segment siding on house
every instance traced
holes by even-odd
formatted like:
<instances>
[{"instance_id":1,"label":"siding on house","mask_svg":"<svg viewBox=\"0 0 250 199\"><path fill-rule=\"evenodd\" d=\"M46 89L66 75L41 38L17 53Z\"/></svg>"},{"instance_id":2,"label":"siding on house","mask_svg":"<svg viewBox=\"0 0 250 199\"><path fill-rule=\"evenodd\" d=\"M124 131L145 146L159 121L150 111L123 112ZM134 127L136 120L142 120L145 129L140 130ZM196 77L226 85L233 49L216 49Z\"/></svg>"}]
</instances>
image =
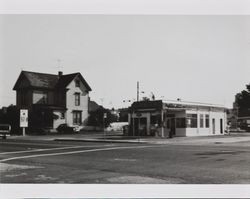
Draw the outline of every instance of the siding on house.
<instances>
[{"instance_id":1,"label":"siding on house","mask_svg":"<svg viewBox=\"0 0 250 199\"><path fill-rule=\"evenodd\" d=\"M89 96L87 88L85 87L81 81L80 82L80 87L76 87L75 85L75 81L79 80L79 78L75 78L67 87L68 90L66 94L66 105L67 109L66 114L66 118L67 124L73 124L73 112L76 111L81 111L81 117L82 121L81 121L83 124L88 117L89 116L88 111L88 106ZM76 93L80 93L80 105L78 106L75 105L75 95Z\"/></svg>"}]
</instances>

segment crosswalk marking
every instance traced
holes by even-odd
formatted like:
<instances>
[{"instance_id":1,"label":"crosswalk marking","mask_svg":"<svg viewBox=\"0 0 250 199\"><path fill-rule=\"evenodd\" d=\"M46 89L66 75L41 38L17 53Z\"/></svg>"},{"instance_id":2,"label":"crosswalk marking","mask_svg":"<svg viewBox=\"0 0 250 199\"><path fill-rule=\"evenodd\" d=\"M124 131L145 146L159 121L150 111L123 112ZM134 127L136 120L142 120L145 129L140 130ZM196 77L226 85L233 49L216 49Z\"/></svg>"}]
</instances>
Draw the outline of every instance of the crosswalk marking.
<instances>
[{"instance_id":1,"label":"crosswalk marking","mask_svg":"<svg viewBox=\"0 0 250 199\"><path fill-rule=\"evenodd\" d=\"M52 156L63 155L73 154L82 153L94 152L103 151L109 151L114 150L127 149L144 148L157 147L155 146L126 146L122 147L118 147L102 148L101 148L85 150L76 151L64 152L51 153L43 154L30 155L24 156L14 157L0 160L0 162L5 162L13 160L24 159L40 157Z\"/></svg>"}]
</instances>

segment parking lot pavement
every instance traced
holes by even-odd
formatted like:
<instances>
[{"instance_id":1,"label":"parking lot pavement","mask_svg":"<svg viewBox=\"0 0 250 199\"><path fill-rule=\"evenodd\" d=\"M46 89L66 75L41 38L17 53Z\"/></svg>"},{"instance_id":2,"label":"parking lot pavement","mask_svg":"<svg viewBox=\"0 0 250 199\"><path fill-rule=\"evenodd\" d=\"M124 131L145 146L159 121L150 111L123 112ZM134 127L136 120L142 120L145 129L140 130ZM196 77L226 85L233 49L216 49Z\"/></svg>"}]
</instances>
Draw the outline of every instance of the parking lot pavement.
<instances>
[{"instance_id":1,"label":"parking lot pavement","mask_svg":"<svg viewBox=\"0 0 250 199\"><path fill-rule=\"evenodd\" d=\"M201 184L222 183L226 184L239 183L250 183L250 172L249 168L250 160L250 150L249 143L243 147L240 141L237 145L228 144L228 145L201 145L155 144L143 144L137 145L129 143L110 143L88 142L67 142L39 140L10 140L0 140L0 177L1 183L94 183L135 183L158 184L162 183L167 184L191 184L195 183Z\"/></svg>"}]
</instances>

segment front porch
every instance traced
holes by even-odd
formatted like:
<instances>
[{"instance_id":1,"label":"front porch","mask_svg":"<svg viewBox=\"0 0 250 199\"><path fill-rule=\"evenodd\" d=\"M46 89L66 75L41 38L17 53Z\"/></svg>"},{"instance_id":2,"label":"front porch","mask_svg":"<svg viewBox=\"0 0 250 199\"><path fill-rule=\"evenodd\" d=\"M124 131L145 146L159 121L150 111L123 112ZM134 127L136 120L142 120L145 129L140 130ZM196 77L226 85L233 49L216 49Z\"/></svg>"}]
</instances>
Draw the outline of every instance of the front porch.
<instances>
[{"instance_id":1,"label":"front porch","mask_svg":"<svg viewBox=\"0 0 250 199\"><path fill-rule=\"evenodd\" d=\"M46 129L49 131L55 129L61 124L66 122L65 119L65 113L66 109L62 107L55 106L51 106L38 104L34 104L31 109L29 115L29 126L32 127Z\"/></svg>"}]
</instances>

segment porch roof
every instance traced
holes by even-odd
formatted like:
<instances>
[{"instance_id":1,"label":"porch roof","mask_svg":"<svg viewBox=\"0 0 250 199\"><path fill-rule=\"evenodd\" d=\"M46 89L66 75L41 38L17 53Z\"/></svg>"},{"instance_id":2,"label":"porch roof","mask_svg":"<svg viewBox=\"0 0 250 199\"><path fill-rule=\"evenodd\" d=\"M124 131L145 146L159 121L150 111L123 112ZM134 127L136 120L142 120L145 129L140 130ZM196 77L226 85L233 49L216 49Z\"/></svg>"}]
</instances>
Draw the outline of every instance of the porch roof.
<instances>
[{"instance_id":1,"label":"porch roof","mask_svg":"<svg viewBox=\"0 0 250 199\"><path fill-rule=\"evenodd\" d=\"M33 104L33 108L36 109L51 110L67 110L67 108L60 106L53 105L41 104Z\"/></svg>"}]
</instances>

